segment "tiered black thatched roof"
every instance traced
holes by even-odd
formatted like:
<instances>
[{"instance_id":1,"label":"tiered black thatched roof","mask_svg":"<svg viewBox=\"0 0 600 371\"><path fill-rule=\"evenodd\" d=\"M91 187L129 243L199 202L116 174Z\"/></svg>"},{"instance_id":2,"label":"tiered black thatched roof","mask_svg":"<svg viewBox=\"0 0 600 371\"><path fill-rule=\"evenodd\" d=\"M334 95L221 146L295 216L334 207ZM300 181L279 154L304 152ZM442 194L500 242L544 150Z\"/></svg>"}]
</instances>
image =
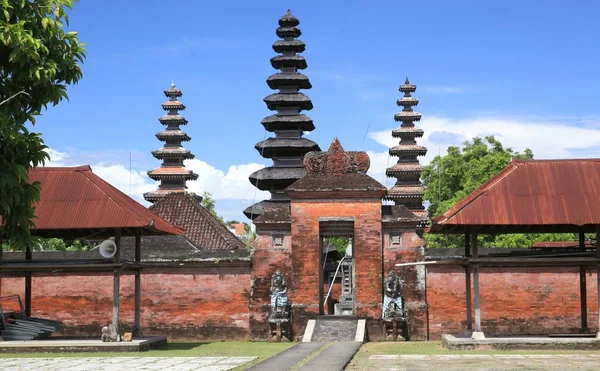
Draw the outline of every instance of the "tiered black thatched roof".
<instances>
[{"instance_id":1,"label":"tiered black thatched roof","mask_svg":"<svg viewBox=\"0 0 600 371\"><path fill-rule=\"evenodd\" d=\"M396 183L388 192L386 198L393 201L397 207L401 205L412 211L417 219L423 219L423 224L426 220L426 212L423 206L423 188L420 179L421 172L424 168L419 164L418 156L425 156L427 148L417 144L416 139L423 136L423 130L416 128L414 122L420 121L421 117L420 113L413 111L413 106L418 106L419 100L410 95L416 90L416 85L410 83L407 77L405 82L398 90L405 95L397 101L397 105L402 107L402 111L394 115L395 121L401 122L400 127L392 131L393 138L400 138L399 144L389 149L390 156L398 157L398 162L386 170L387 177L396 178ZM401 210L405 215L405 209L394 208L387 210L397 212Z\"/></svg>"},{"instance_id":2,"label":"tiered black thatched roof","mask_svg":"<svg viewBox=\"0 0 600 371\"><path fill-rule=\"evenodd\" d=\"M159 189L155 191L145 193L144 198L150 202L154 202L171 193L181 193L185 192L187 180L196 180L198 175L189 170L185 169L183 163L184 159L191 159L195 157L190 151L182 147L182 142L192 139L180 129L180 125L185 125L188 121L178 113L185 110L185 106L176 99L182 96L181 90L177 88L173 82L169 88L163 92L169 100L162 104L162 108L168 113L159 118L159 122L167 127L156 134L156 137L166 145L152 152L153 156L158 159L163 161L160 167L148 172L148 176L154 180L160 181Z\"/></svg>"},{"instance_id":3,"label":"tiered black thatched roof","mask_svg":"<svg viewBox=\"0 0 600 371\"><path fill-rule=\"evenodd\" d=\"M308 116L300 113L304 110L311 110L313 106L310 98L298 90L303 89L308 89L312 87L308 77L297 71L307 68L305 57L296 54L305 51L305 45L303 41L297 39L301 34L298 19L289 11L279 19L279 26L276 31L277 36L282 38L273 44L273 50L281 54L271 58L271 65L281 71L268 77L267 83L270 88L279 91L264 98L267 108L277 113L265 118L261 122L267 131L272 132L275 136L256 144L255 147L263 158L273 158L273 165L255 172L249 177L251 183L259 189L271 192L271 199L248 207L244 212L246 216L252 219L256 218L268 208L289 208L289 197L284 193L285 188L303 176L305 172L302 161L306 153L320 150L319 146L314 142L303 137L303 133L314 130L314 124ZM284 211L270 214L285 215Z\"/></svg>"}]
</instances>

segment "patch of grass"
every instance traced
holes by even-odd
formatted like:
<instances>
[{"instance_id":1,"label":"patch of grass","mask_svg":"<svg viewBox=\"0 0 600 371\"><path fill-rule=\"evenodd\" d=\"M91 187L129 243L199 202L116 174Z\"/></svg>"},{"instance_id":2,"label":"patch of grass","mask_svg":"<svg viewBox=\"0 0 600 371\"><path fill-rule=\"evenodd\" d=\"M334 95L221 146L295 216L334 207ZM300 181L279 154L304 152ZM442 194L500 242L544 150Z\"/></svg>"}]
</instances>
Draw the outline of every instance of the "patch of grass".
<instances>
[{"instance_id":1,"label":"patch of grass","mask_svg":"<svg viewBox=\"0 0 600 371\"><path fill-rule=\"evenodd\" d=\"M369 357L372 355L432 355L455 354L591 354L597 354L598 350L449 350L443 347L440 341L416 341L412 342L372 342L363 344L350 363L348 369L353 370L359 370L368 369Z\"/></svg>"},{"instance_id":2,"label":"patch of grass","mask_svg":"<svg viewBox=\"0 0 600 371\"><path fill-rule=\"evenodd\" d=\"M50 357L54 358L61 357L67 358L88 357L197 357L210 356L229 357L244 356L248 357L253 356L259 358L251 363L245 365L237 369L242 370L248 367L291 347L294 343L243 342L211 342L209 343L168 343L166 349L153 350L142 352L83 352L61 353L4 353L0 354L0 358L41 358Z\"/></svg>"}]
</instances>

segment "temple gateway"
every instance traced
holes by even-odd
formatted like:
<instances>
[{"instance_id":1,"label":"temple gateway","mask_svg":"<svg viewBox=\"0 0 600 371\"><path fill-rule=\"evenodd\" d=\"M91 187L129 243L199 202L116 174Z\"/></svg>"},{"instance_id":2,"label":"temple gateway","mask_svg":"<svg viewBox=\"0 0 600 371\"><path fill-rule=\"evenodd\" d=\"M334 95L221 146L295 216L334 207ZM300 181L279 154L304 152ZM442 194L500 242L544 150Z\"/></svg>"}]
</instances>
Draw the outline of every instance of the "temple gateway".
<instances>
[{"instance_id":1,"label":"temple gateway","mask_svg":"<svg viewBox=\"0 0 600 371\"><path fill-rule=\"evenodd\" d=\"M330 325L362 334L361 340L416 340L439 339L443 333L471 333L491 335L522 335L558 333L597 333L599 250L584 240L584 233L600 233L599 193L588 191L600 183L600 160L512 161L502 172L431 223L423 204L422 166L418 160L428 150L417 143L424 133L418 125L422 115L414 110L420 101L413 95L418 87L407 78L399 85L397 128L390 134L399 141L388 153L396 161L385 173L395 183L388 189L367 174L371 164L366 152L344 147L336 137L322 148L304 135L316 129L312 119L303 112L313 109L312 101L304 92L312 87L308 77L300 72L307 68L299 20L289 11L280 19L270 63L277 72L267 78L268 87L276 91L263 99L271 113L260 122L270 137L255 144L258 155L273 162L249 176L251 185L270 194L268 199L249 205L242 213L256 226L257 238L251 241L238 238L200 204L201 197L187 191L186 183L199 176L183 166L194 155L181 145L191 139L180 127L189 123L183 116L182 91L173 83L163 92L168 99L161 107L166 113L158 119L165 128L155 135L164 145L151 153L163 163L147 175L159 183L157 190L143 194L152 211L135 209L130 199L94 175L89 167L33 169L31 177L42 182L40 206L67 203L75 210L85 210L101 198L112 208L116 204L124 211L123 223L105 226L88 214L46 225L42 216L34 233L46 236L86 236L93 232L114 238L118 253L113 256L100 256L97 250L86 252L3 253L0 257L2 272L2 295L24 297L26 314L62 321L62 334L100 336L100 329L108 324L137 333L168 335L170 339L304 340L331 340L326 333ZM555 251L564 247L494 251L477 247L478 233L512 233L579 232L575 258ZM425 249L424 230L434 233L456 233L465 235L465 249ZM63 192L74 184L76 178L82 187L94 183L93 192ZM31 260L45 260L44 264L22 265ZM527 204L523 212L516 204ZM148 215L157 216L147 224Z\"/></svg>"}]
</instances>

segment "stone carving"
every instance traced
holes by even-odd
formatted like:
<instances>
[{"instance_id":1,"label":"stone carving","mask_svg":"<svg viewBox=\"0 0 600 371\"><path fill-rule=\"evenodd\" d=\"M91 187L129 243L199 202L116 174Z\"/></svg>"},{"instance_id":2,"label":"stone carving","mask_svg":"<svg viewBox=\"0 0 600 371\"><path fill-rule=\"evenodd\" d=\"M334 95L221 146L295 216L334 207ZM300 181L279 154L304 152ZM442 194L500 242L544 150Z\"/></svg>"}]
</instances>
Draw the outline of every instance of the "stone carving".
<instances>
[{"instance_id":1,"label":"stone carving","mask_svg":"<svg viewBox=\"0 0 600 371\"><path fill-rule=\"evenodd\" d=\"M345 152L337 138L335 138L327 152L309 152L304 159L304 165L308 173L346 174L349 173L366 173L370 166L370 159L366 152L360 151L353 151Z\"/></svg>"},{"instance_id":2,"label":"stone carving","mask_svg":"<svg viewBox=\"0 0 600 371\"><path fill-rule=\"evenodd\" d=\"M287 285L281 271L277 270L272 277L271 282L271 311L270 315L269 320L285 319L289 319L289 314L287 292Z\"/></svg>"},{"instance_id":3,"label":"stone carving","mask_svg":"<svg viewBox=\"0 0 600 371\"><path fill-rule=\"evenodd\" d=\"M104 326L102 329L101 341L104 342L117 342L120 340L117 331L116 326L113 324L109 324L108 326Z\"/></svg>"},{"instance_id":4,"label":"stone carving","mask_svg":"<svg viewBox=\"0 0 600 371\"><path fill-rule=\"evenodd\" d=\"M402 300L401 283L399 278L395 271L391 270L385 282L385 291L382 315L384 321L390 321L404 319L405 317L404 309Z\"/></svg>"}]
</instances>

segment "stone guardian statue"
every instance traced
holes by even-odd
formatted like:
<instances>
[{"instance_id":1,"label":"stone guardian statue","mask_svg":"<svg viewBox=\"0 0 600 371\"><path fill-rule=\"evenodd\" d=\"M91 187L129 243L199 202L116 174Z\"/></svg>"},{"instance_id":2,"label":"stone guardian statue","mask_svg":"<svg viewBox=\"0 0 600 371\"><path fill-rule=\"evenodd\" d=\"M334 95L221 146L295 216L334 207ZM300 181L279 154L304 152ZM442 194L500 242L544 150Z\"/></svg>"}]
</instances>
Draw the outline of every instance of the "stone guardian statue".
<instances>
[{"instance_id":1,"label":"stone guardian statue","mask_svg":"<svg viewBox=\"0 0 600 371\"><path fill-rule=\"evenodd\" d=\"M271 282L271 310L270 319L279 319L288 318L289 314L288 312L288 308L287 285L283 276L280 270L278 269L272 277Z\"/></svg>"},{"instance_id":2,"label":"stone guardian statue","mask_svg":"<svg viewBox=\"0 0 600 371\"><path fill-rule=\"evenodd\" d=\"M385 292L383 305L382 318L386 321L391 321L405 316L402 298L401 282L398 276L394 270L391 270L384 283Z\"/></svg>"}]
</instances>

